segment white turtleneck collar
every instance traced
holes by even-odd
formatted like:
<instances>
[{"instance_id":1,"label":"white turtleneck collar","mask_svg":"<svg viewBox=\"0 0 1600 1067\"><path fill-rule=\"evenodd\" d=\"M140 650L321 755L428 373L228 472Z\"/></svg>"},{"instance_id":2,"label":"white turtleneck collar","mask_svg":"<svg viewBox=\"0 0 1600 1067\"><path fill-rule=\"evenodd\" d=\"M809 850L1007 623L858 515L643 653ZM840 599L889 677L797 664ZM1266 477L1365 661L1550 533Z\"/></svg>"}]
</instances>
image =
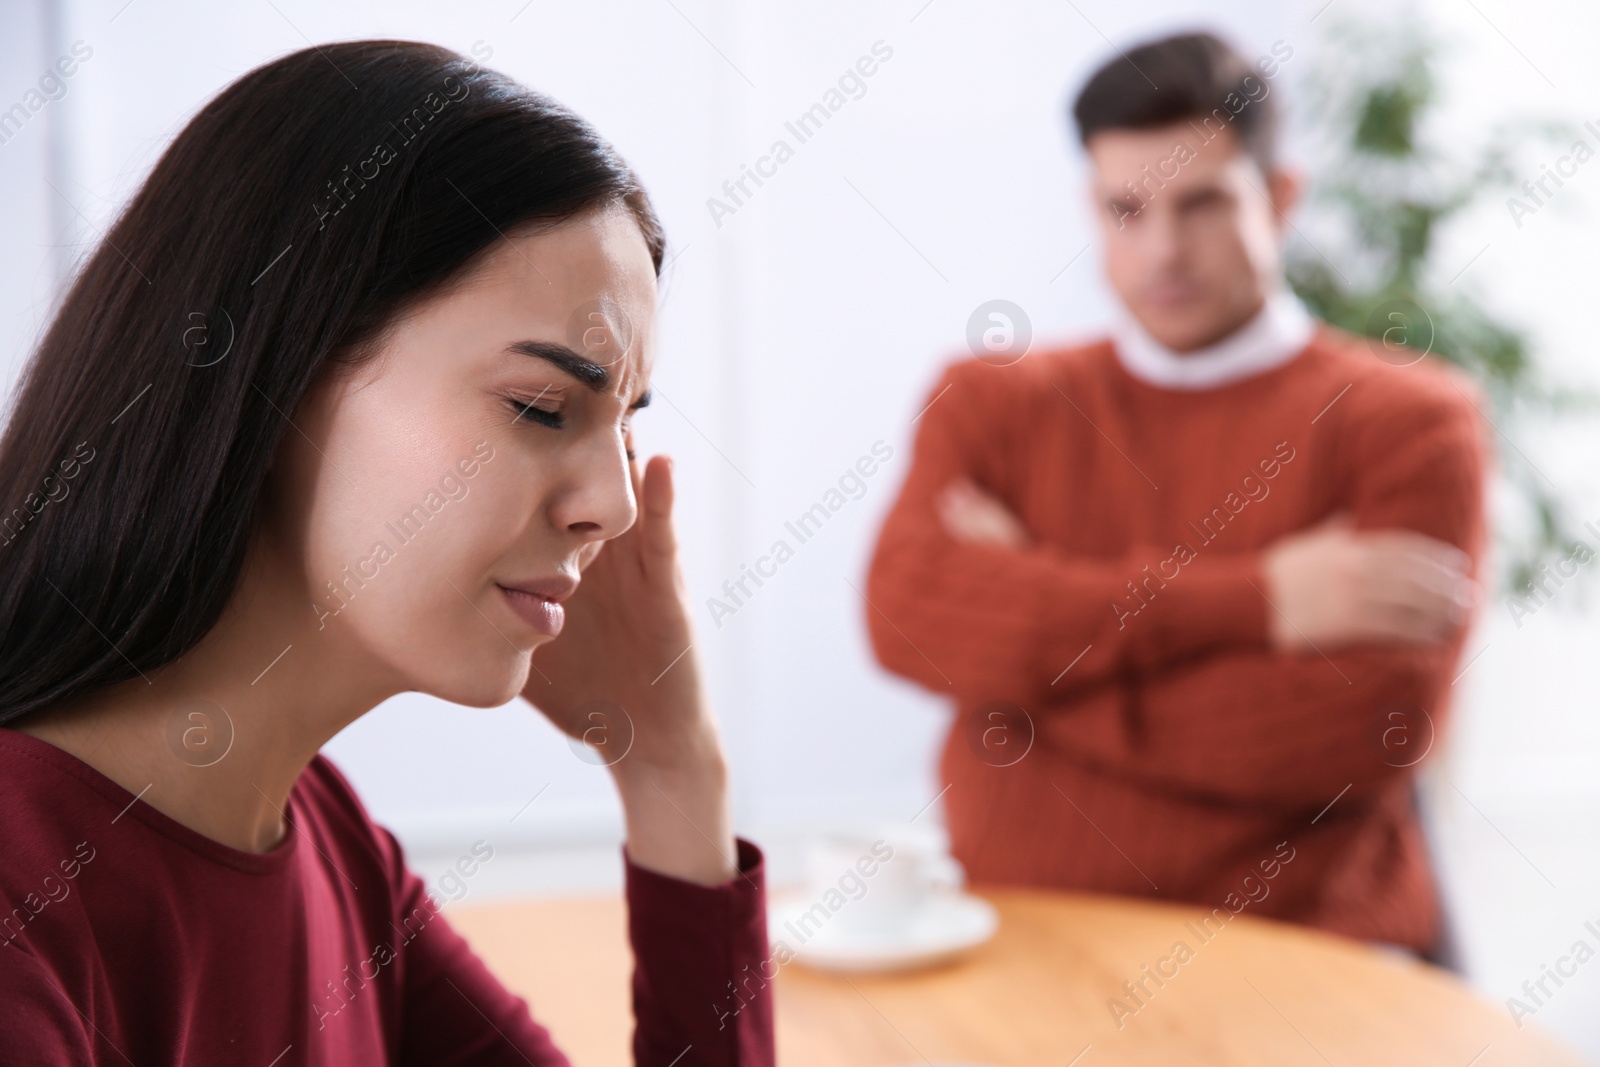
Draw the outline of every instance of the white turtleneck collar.
<instances>
[{"instance_id":1,"label":"white turtleneck collar","mask_svg":"<svg viewBox=\"0 0 1600 1067\"><path fill-rule=\"evenodd\" d=\"M1280 288L1268 297L1260 311L1236 331L1213 344L1187 352L1177 352L1158 343L1125 310L1114 323L1111 330L1114 350L1128 373L1152 385L1181 390L1199 390L1213 388L1259 374L1288 362L1308 344L1315 330L1315 321L1299 299L1286 288Z\"/></svg>"}]
</instances>

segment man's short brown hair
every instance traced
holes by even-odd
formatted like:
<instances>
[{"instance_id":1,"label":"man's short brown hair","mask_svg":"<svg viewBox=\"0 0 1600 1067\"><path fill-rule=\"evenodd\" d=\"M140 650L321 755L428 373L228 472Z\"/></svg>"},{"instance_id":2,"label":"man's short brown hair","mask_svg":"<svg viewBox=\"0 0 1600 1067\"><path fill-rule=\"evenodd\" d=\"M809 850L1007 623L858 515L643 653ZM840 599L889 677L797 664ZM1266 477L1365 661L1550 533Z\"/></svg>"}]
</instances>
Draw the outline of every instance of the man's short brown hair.
<instances>
[{"instance_id":1,"label":"man's short brown hair","mask_svg":"<svg viewBox=\"0 0 1600 1067\"><path fill-rule=\"evenodd\" d=\"M1197 121L1208 133L1220 127L1234 129L1240 145L1266 172L1275 164L1278 111L1265 79L1277 68L1256 70L1238 51L1213 33L1198 32L1170 36L1144 43L1109 60L1088 79L1074 101L1072 111L1081 143L1086 146L1094 135L1105 130L1155 128L1186 120Z\"/></svg>"}]
</instances>

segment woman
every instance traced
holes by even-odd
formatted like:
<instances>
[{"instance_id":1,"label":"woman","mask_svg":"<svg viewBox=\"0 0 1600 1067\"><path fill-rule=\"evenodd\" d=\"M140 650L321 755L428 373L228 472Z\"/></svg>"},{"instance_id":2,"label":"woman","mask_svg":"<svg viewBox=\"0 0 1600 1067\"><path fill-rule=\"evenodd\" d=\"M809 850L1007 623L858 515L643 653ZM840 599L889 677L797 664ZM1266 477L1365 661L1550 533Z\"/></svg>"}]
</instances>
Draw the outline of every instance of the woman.
<instances>
[{"instance_id":1,"label":"woman","mask_svg":"<svg viewBox=\"0 0 1600 1067\"><path fill-rule=\"evenodd\" d=\"M0 1059L25 1064L562 1064L566 1058L456 935L320 747L344 726L393 694L417 689L466 706L498 706L521 692L560 727L603 751L623 803L638 1064L771 1063L771 1002L755 973L766 951L761 852L730 832L721 744L699 683L672 531L671 464L658 455L640 471L631 450L631 414L647 401L663 232L636 177L588 125L559 105L444 49L408 42L368 41L309 48L250 72L209 103L183 130L81 271L27 370L0 448L0 593L0 895Z\"/></svg>"}]
</instances>

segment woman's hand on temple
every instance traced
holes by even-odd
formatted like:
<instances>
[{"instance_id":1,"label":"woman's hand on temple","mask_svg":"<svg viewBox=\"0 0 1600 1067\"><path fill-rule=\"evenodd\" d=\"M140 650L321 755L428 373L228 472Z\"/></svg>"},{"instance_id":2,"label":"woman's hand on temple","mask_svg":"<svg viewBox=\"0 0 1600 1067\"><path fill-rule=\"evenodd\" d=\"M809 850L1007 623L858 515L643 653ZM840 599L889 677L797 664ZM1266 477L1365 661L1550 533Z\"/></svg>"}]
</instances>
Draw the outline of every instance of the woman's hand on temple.
<instances>
[{"instance_id":1,"label":"woman's hand on temple","mask_svg":"<svg viewBox=\"0 0 1600 1067\"><path fill-rule=\"evenodd\" d=\"M724 881L737 872L726 794L726 767L717 728L703 691L672 519L673 489L670 459L657 455L632 474L639 513L634 525L617 537L586 549L580 587L565 604L565 621L560 637L536 650L524 696L568 735L588 742L613 775L626 812L629 855L638 865L707 885Z\"/></svg>"}]
</instances>

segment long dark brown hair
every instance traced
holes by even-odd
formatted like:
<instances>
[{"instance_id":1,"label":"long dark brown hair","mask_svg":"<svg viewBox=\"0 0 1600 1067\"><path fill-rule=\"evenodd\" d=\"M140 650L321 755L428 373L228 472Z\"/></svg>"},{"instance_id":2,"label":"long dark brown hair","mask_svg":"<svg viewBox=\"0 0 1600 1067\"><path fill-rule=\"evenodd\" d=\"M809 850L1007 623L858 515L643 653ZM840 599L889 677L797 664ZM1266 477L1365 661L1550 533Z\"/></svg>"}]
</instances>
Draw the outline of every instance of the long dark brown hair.
<instances>
[{"instance_id":1,"label":"long dark brown hair","mask_svg":"<svg viewBox=\"0 0 1600 1067\"><path fill-rule=\"evenodd\" d=\"M162 666L191 649L218 620L239 578L269 463L301 398L326 360L359 361L402 307L454 279L481 252L519 224L560 221L607 202L625 204L639 222L659 273L665 237L632 170L586 122L552 100L447 49L409 41L359 41L307 48L249 72L208 103L183 129L79 272L21 378L0 452L0 723Z\"/></svg>"}]
</instances>

